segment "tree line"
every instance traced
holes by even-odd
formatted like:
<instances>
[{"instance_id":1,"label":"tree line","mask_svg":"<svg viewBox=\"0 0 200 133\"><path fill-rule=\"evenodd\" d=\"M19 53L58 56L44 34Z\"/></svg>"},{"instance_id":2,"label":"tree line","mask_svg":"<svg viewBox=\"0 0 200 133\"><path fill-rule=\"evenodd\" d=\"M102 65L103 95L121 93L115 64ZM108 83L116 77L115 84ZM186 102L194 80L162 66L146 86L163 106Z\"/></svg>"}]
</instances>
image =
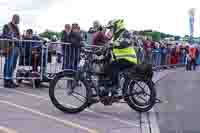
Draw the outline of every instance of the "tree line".
<instances>
[{"instance_id":1,"label":"tree line","mask_svg":"<svg viewBox=\"0 0 200 133\"><path fill-rule=\"evenodd\" d=\"M141 31L136 31L136 34L147 36L149 36L155 41L160 41L160 40L165 38L174 37L176 41L177 40L180 40L181 37L179 36L168 34L161 32L150 30L145 30ZM40 36L45 38L52 39L52 38L55 34L60 40L61 36L61 32L58 32L50 30L46 30L38 35L40 35ZM84 32L83 30L82 32Z\"/></svg>"}]
</instances>

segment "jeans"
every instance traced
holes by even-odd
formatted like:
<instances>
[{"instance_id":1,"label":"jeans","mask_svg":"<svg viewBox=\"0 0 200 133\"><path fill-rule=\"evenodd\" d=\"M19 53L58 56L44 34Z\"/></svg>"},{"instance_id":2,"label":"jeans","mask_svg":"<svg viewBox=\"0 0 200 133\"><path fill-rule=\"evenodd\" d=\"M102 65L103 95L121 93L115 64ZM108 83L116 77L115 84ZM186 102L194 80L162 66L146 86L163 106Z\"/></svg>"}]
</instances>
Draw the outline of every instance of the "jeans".
<instances>
[{"instance_id":1,"label":"jeans","mask_svg":"<svg viewBox=\"0 0 200 133\"><path fill-rule=\"evenodd\" d=\"M180 59L181 57L181 64L185 64L186 56L187 55L181 55Z\"/></svg>"},{"instance_id":2,"label":"jeans","mask_svg":"<svg viewBox=\"0 0 200 133\"><path fill-rule=\"evenodd\" d=\"M62 55L61 53L57 53L57 57L56 61L57 59L57 63L61 63Z\"/></svg>"},{"instance_id":3,"label":"jeans","mask_svg":"<svg viewBox=\"0 0 200 133\"><path fill-rule=\"evenodd\" d=\"M138 61L139 63L143 63L144 61L144 56L143 51L138 51L137 53Z\"/></svg>"},{"instance_id":4,"label":"jeans","mask_svg":"<svg viewBox=\"0 0 200 133\"><path fill-rule=\"evenodd\" d=\"M4 70L4 79L7 80L11 80L13 76L13 74L17 64L17 61L19 53L19 48L17 47L13 47L15 48L12 48L8 55L7 55L5 59Z\"/></svg>"},{"instance_id":5,"label":"jeans","mask_svg":"<svg viewBox=\"0 0 200 133\"><path fill-rule=\"evenodd\" d=\"M149 51L145 53L145 63L150 64L152 64L152 52L149 52Z\"/></svg>"},{"instance_id":6,"label":"jeans","mask_svg":"<svg viewBox=\"0 0 200 133\"><path fill-rule=\"evenodd\" d=\"M159 65L166 65L167 63L167 55L163 53L161 53L161 64Z\"/></svg>"},{"instance_id":7,"label":"jeans","mask_svg":"<svg viewBox=\"0 0 200 133\"><path fill-rule=\"evenodd\" d=\"M156 64L157 66L161 65L161 53L159 51L156 55Z\"/></svg>"},{"instance_id":8,"label":"jeans","mask_svg":"<svg viewBox=\"0 0 200 133\"><path fill-rule=\"evenodd\" d=\"M156 52L152 52L152 65L155 66L156 66L157 60L157 53Z\"/></svg>"},{"instance_id":9,"label":"jeans","mask_svg":"<svg viewBox=\"0 0 200 133\"><path fill-rule=\"evenodd\" d=\"M191 70L196 70L196 59L192 59L189 63L191 68Z\"/></svg>"}]
</instances>

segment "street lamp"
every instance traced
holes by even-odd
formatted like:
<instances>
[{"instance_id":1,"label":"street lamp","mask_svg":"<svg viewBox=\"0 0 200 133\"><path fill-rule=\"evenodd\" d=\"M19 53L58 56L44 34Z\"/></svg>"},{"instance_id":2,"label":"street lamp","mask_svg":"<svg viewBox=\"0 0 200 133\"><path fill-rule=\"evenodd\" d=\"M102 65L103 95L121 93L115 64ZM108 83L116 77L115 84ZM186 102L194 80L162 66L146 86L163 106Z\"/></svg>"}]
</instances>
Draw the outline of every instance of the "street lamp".
<instances>
[{"instance_id":1,"label":"street lamp","mask_svg":"<svg viewBox=\"0 0 200 133\"><path fill-rule=\"evenodd\" d=\"M189 41L192 42L193 38L194 29L194 25L195 17L194 19L195 15L195 8L190 8L188 14L189 12L189 23L190 33L190 37Z\"/></svg>"}]
</instances>

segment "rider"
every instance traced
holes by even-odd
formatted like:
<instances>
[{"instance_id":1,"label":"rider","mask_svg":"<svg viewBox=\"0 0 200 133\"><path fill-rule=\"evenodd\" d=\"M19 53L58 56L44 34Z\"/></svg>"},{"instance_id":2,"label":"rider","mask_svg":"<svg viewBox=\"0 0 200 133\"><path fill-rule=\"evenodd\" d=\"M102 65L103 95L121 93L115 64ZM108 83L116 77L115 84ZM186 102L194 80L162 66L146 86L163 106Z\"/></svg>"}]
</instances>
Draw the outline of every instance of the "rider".
<instances>
[{"instance_id":1,"label":"rider","mask_svg":"<svg viewBox=\"0 0 200 133\"><path fill-rule=\"evenodd\" d=\"M113 48L112 51L112 61L109 68L109 74L111 77L111 81L112 81L111 85L113 89L113 93L117 95L117 90L119 87L118 80L118 76L119 72L126 68L127 68L134 65L135 64L137 64L137 58L136 53L132 44L131 37L129 31L126 30L124 24L124 20L122 19L118 19L110 21L107 27L107 28L111 30L112 34L112 38L111 43Z\"/></svg>"}]
</instances>

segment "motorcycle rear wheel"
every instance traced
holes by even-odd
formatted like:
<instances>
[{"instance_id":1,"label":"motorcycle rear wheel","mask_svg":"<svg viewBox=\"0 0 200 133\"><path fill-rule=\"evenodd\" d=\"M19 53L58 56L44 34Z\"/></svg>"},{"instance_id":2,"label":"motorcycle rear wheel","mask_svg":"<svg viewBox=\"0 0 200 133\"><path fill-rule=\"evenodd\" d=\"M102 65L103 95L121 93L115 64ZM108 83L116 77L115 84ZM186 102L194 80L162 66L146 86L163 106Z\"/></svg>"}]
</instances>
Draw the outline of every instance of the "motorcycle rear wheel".
<instances>
[{"instance_id":1,"label":"motorcycle rear wheel","mask_svg":"<svg viewBox=\"0 0 200 133\"><path fill-rule=\"evenodd\" d=\"M152 81L133 80L129 80L126 85L126 94L131 95L127 97L125 97L125 100L129 106L133 109L138 112L147 112L152 109L156 102L156 91L154 85ZM137 99L140 98L144 100L144 96L143 98L142 95L150 97L145 102L141 102L141 101ZM144 84L149 88L146 89L144 89L141 85L137 85L140 83L142 83ZM139 92L134 89L135 86L138 86L141 90ZM148 89L148 93L147 90L147 89Z\"/></svg>"}]
</instances>

